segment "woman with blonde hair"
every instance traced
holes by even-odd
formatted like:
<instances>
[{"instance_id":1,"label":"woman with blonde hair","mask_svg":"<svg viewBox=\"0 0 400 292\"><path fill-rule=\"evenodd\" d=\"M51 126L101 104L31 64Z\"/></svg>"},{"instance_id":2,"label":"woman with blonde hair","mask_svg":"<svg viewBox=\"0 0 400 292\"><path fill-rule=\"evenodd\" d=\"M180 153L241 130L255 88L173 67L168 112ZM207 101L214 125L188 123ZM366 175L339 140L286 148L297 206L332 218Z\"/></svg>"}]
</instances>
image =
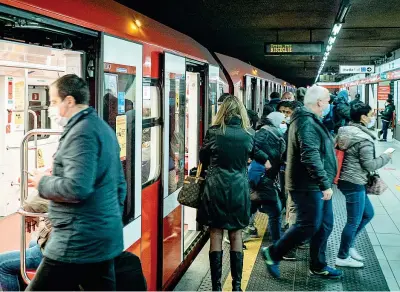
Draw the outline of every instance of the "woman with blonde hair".
<instances>
[{"instance_id":1,"label":"woman with blonde hair","mask_svg":"<svg viewBox=\"0 0 400 292\"><path fill-rule=\"evenodd\" d=\"M210 227L210 251L209 256L213 291L221 291L222 255L222 242L224 229L228 231L231 245L230 257L233 291L241 291L241 283L243 264L243 254L242 229L249 225L250 211L249 184L247 174L247 162L253 152L254 142L254 132L251 128L246 110L242 102L235 96L229 95L224 100L218 111L214 124L207 132L200 153L200 160L203 165L203 169L207 169L207 174L202 201L198 210L197 222Z\"/></svg>"}]
</instances>

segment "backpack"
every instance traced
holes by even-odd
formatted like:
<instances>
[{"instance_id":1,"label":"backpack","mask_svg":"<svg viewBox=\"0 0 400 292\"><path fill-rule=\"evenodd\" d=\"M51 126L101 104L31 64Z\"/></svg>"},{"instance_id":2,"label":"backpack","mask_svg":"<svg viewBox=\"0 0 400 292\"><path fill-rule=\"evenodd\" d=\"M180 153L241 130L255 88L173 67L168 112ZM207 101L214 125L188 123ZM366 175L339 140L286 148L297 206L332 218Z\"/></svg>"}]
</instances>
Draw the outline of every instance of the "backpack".
<instances>
[{"instance_id":1,"label":"backpack","mask_svg":"<svg viewBox=\"0 0 400 292\"><path fill-rule=\"evenodd\" d=\"M131 253L127 252L122 252L119 256L115 258L114 263L115 267L116 283L116 291L147 291L147 286L145 277L144 277L140 259L135 255Z\"/></svg>"}]
</instances>

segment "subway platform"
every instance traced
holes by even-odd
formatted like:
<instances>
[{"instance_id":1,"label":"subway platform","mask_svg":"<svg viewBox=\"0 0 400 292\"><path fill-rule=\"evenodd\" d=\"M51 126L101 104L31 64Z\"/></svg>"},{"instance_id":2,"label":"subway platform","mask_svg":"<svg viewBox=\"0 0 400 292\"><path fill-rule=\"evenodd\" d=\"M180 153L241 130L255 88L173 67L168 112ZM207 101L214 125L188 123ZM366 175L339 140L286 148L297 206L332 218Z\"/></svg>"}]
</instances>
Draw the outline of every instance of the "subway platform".
<instances>
[{"instance_id":1,"label":"subway platform","mask_svg":"<svg viewBox=\"0 0 400 292\"><path fill-rule=\"evenodd\" d=\"M390 188L381 196L369 196L375 210L375 216L370 224L361 233L356 242L356 248L365 258L365 266L359 269L351 268L342 268L345 276L339 280L328 280L310 275L308 270L309 250L297 249L296 253L297 261L281 261L281 279L274 279L268 273L261 252L261 247L270 245L269 235L265 232L269 218L265 214L258 213L256 220L256 225L261 236L246 243L242 284L242 289L249 291L399 291L400 277L400 144L397 142L377 143L377 155L391 146L396 149L392 162L380 170L380 174ZM209 245L207 243L175 288L175 291L208 291L212 290L208 256ZM339 248L341 232L346 222L345 197L335 188L333 199L333 204L335 220L334 229L328 241L327 255L328 263L333 266ZM231 291L231 283L229 257L229 245L224 242L224 257L222 277L223 291Z\"/></svg>"}]
</instances>

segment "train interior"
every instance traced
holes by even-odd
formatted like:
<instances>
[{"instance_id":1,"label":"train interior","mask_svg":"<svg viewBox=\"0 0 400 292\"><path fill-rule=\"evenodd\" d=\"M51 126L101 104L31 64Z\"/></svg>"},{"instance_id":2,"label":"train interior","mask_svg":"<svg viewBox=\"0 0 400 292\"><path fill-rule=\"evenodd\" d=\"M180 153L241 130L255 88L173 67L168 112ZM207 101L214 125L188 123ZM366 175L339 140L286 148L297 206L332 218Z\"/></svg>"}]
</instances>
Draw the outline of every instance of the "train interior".
<instances>
[{"instance_id":1,"label":"train interior","mask_svg":"<svg viewBox=\"0 0 400 292\"><path fill-rule=\"evenodd\" d=\"M186 59L186 90L185 113L185 176L189 175L190 170L196 167L199 159L199 151L201 143L202 132L204 128L204 124L202 115L205 99L205 88L204 83L206 66ZM196 219L197 210L191 207L183 206L184 241L184 251L187 251L193 242L198 236L200 232Z\"/></svg>"},{"instance_id":2,"label":"train interior","mask_svg":"<svg viewBox=\"0 0 400 292\"><path fill-rule=\"evenodd\" d=\"M56 79L66 74L73 73L82 76L94 77L94 53L96 40L65 29L1 13L0 18L0 29L3 33L0 37L0 110L1 114L0 125L0 186L2 190L0 198L0 233L8 236L3 236L0 245L0 252L19 249L19 238L20 230L19 217L15 212L20 208L20 187L18 179L21 174L20 162L21 158L21 142L27 131L34 129L58 129L59 126L51 122L48 111L49 99L48 88ZM52 162L52 157L57 148L59 136L41 135L36 135L28 141L28 171L38 168L48 168ZM27 198L35 193L31 188ZM27 233L27 243L32 235ZM90 62L91 66L87 66Z\"/></svg>"}]
</instances>

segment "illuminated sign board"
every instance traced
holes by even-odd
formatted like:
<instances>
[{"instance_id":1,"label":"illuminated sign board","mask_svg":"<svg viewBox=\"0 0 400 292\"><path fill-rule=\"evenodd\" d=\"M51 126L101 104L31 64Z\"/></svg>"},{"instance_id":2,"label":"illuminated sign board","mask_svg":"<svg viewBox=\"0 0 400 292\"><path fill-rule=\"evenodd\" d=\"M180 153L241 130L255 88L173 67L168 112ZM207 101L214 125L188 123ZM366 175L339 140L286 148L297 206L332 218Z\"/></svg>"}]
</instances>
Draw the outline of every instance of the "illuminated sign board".
<instances>
[{"instance_id":1,"label":"illuminated sign board","mask_svg":"<svg viewBox=\"0 0 400 292\"><path fill-rule=\"evenodd\" d=\"M339 74L349 74L368 73L374 73L375 71L375 66L373 65L356 65L358 66L350 65L340 65L339 68Z\"/></svg>"},{"instance_id":2,"label":"illuminated sign board","mask_svg":"<svg viewBox=\"0 0 400 292\"><path fill-rule=\"evenodd\" d=\"M265 43L264 48L264 54L272 56L287 55L320 55L324 53L324 42L315 42L313 43Z\"/></svg>"}]
</instances>

